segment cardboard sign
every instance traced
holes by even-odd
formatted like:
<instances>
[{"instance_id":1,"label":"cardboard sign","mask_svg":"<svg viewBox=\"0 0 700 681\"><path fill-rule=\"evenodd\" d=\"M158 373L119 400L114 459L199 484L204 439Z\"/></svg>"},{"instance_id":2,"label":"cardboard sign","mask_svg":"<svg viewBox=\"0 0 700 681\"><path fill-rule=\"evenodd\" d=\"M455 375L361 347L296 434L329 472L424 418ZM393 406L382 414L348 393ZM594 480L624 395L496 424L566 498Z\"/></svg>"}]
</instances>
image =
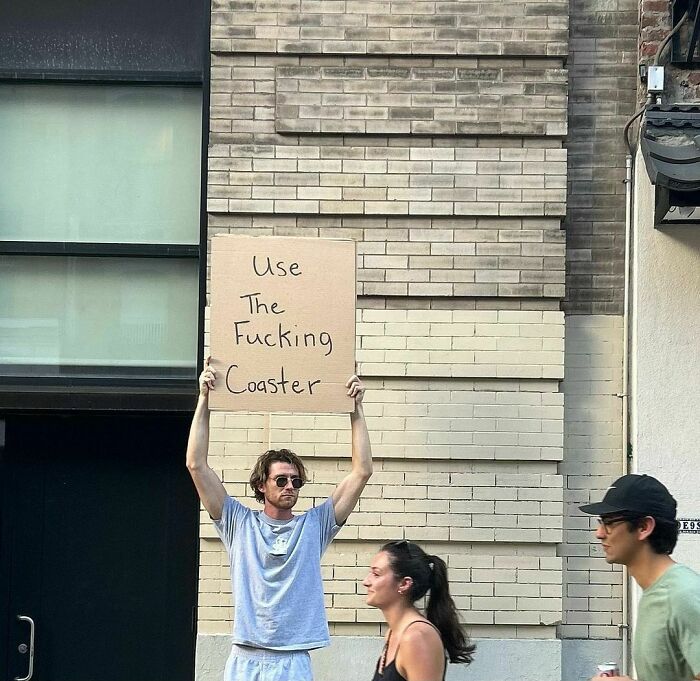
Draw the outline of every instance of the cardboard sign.
<instances>
[{"instance_id":1,"label":"cardboard sign","mask_svg":"<svg viewBox=\"0 0 700 681\"><path fill-rule=\"evenodd\" d=\"M211 364L217 373L216 388L210 395L210 409L231 411L351 413L354 408L354 400L347 396L346 380L355 372L355 241L284 237L261 237L218 235L212 241L211 305Z\"/></svg>"}]
</instances>

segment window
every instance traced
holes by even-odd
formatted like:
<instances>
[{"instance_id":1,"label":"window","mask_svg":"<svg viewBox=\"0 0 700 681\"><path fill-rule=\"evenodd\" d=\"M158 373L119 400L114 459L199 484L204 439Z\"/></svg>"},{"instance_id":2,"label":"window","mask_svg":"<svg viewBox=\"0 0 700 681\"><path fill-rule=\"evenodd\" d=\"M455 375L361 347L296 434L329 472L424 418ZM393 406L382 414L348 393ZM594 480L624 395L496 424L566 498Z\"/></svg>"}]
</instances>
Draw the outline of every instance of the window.
<instances>
[{"instance_id":1,"label":"window","mask_svg":"<svg viewBox=\"0 0 700 681\"><path fill-rule=\"evenodd\" d=\"M3 161L0 165L0 240L130 243L199 244L200 159L201 155L201 91L197 88L56 84L0 84L0 145Z\"/></svg>"},{"instance_id":2,"label":"window","mask_svg":"<svg viewBox=\"0 0 700 681\"><path fill-rule=\"evenodd\" d=\"M203 113L208 110L207 88L209 3L189 0L90 0L28 0L0 5L0 356L0 403L4 386L30 385L29 392L69 396L70 390L54 391L56 385L85 385L122 401L128 386L155 387L154 397L183 395L196 378L197 356L203 323L201 246L204 222L202 208Z\"/></svg>"},{"instance_id":3,"label":"window","mask_svg":"<svg viewBox=\"0 0 700 681\"><path fill-rule=\"evenodd\" d=\"M0 256L0 355L3 359L3 373L15 376L92 376L190 377L196 359L198 297L197 259L75 257L71 256Z\"/></svg>"}]
</instances>

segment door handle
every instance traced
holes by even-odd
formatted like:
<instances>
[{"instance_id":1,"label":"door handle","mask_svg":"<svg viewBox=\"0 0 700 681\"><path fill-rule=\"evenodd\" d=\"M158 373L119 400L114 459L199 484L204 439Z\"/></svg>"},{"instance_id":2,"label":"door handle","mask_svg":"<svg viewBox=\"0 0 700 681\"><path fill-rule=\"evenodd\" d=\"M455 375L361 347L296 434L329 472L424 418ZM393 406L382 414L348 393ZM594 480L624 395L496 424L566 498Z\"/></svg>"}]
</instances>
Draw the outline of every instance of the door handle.
<instances>
[{"instance_id":1,"label":"door handle","mask_svg":"<svg viewBox=\"0 0 700 681\"><path fill-rule=\"evenodd\" d=\"M28 622L30 629L29 658L29 665L27 675L24 677L15 677L13 681L30 681L33 675L34 657L35 631L35 623L31 617L23 615L18 615L17 618L19 621Z\"/></svg>"}]
</instances>

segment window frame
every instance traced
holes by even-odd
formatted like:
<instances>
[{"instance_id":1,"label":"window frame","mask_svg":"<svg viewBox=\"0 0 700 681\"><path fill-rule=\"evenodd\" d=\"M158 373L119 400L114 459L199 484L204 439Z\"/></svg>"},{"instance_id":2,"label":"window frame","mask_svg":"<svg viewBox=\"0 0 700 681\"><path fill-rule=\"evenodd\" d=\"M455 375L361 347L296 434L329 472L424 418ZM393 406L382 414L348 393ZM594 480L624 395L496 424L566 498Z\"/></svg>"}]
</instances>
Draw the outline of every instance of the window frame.
<instances>
[{"instance_id":1,"label":"window frame","mask_svg":"<svg viewBox=\"0 0 700 681\"><path fill-rule=\"evenodd\" d=\"M0 84L66 84L76 84L100 86L119 85L123 86L197 88L201 91L199 244L61 242L0 240L0 255L35 256L63 256L198 259L197 317L198 321L196 354L192 377L136 378L132 376L105 376L100 378L66 377L29 377L3 376L0 382L0 411L72 409L141 411L146 410L191 411L196 400L198 367L202 366L204 349L204 310L206 297L207 247L207 187L210 95L210 54L209 50L210 16L209 2L205 2L202 53L202 71L156 72L151 71L9 70L0 65Z\"/></svg>"},{"instance_id":2,"label":"window frame","mask_svg":"<svg viewBox=\"0 0 700 681\"><path fill-rule=\"evenodd\" d=\"M51 256L154 258L170 258L174 259L199 258L200 252L200 245L177 244L106 242L61 242L39 241L22 241L0 240L0 255Z\"/></svg>"}]
</instances>

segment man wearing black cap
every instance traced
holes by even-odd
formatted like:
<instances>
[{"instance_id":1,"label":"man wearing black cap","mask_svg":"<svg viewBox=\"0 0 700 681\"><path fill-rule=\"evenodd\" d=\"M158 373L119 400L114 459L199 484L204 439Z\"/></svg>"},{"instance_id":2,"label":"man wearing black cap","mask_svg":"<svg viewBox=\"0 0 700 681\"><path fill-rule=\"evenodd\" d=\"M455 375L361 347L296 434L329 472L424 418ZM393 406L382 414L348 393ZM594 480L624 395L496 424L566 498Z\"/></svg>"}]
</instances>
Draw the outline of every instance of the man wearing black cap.
<instances>
[{"instance_id":1,"label":"man wearing black cap","mask_svg":"<svg viewBox=\"0 0 700 681\"><path fill-rule=\"evenodd\" d=\"M639 605L632 653L639 681L683 681L700 680L700 576L688 567L676 563L670 556L677 542L679 525L676 519L676 502L665 486L653 477L645 475L625 475L614 482L607 491L602 501L579 507L586 513L599 516L596 538L600 541L608 563L624 565L643 591ZM592 681L609 681L609 677L596 676ZM630 677L613 677L624 680Z\"/></svg>"}]
</instances>

